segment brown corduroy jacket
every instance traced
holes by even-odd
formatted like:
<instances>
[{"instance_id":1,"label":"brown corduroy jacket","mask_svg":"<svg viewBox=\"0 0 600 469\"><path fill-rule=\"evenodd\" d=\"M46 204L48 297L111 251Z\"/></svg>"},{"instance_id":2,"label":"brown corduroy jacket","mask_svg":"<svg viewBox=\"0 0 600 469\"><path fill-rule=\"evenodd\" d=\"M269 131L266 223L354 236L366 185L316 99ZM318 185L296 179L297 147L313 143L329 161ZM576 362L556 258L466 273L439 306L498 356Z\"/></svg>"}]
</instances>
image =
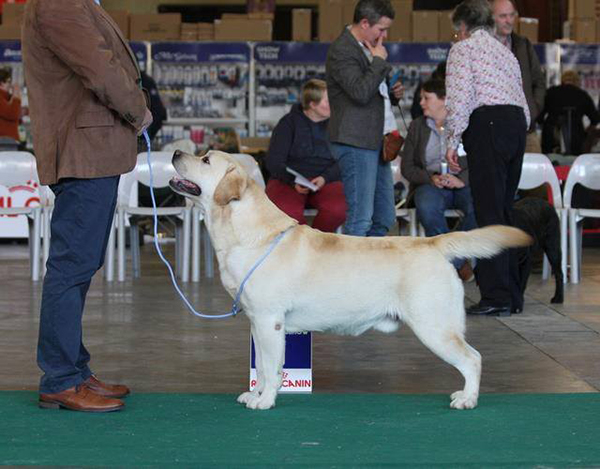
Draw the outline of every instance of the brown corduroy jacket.
<instances>
[{"instance_id":1,"label":"brown corduroy jacket","mask_svg":"<svg viewBox=\"0 0 600 469\"><path fill-rule=\"evenodd\" d=\"M136 137L145 116L146 102L140 86L140 74L136 59L119 29L107 13L92 0L30 0L27 4L22 34L22 50L34 145L39 177L42 184L52 184L63 178L95 178L112 176L128 172L135 166L137 147Z\"/></svg>"}]
</instances>

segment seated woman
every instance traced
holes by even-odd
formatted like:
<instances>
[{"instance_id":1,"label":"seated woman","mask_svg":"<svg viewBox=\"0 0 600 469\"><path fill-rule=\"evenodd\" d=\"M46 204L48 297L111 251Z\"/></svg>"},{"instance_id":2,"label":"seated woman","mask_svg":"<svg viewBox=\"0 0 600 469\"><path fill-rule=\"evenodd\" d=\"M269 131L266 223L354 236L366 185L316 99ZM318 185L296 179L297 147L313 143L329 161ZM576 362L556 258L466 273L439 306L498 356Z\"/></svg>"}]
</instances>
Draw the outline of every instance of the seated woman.
<instances>
[{"instance_id":1,"label":"seated woman","mask_svg":"<svg viewBox=\"0 0 600 469\"><path fill-rule=\"evenodd\" d=\"M8 67L0 68L0 137L9 137L17 141L20 140L18 128L21 114L21 94L19 86L12 84L12 69Z\"/></svg>"},{"instance_id":2,"label":"seated woman","mask_svg":"<svg viewBox=\"0 0 600 469\"><path fill-rule=\"evenodd\" d=\"M300 104L295 104L289 113L280 120L273 131L266 160L266 166L271 175L266 188L266 194L281 210L303 224L307 223L303 214L305 208L315 208L318 212L313 222L313 228L332 233L345 222L346 204L338 166L331 153L326 132L330 111L325 81L312 79L303 86ZM296 177L287 170L289 168L302 175L317 187L314 191L297 182Z\"/></svg>"},{"instance_id":3,"label":"seated woman","mask_svg":"<svg viewBox=\"0 0 600 469\"><path fill-rule=\"evenodd\" d=\"M444 212L448 209L458 209L464 214L460 226L460 230L470 230L476 227L473 204L468 183L468 172L466 166L466 158L459 158L462 170L456 174L449 173L446 169L445 155L446 151L444 128L447 112L445 104L445 81L433 79L425 82L422 88L420 102L424 115L412 121L401 154L401 170L403 175L410 183L410 194L414 194L414 202L416 206L418 219L424 227L427 237L447 233L449 229ZM472 280L473 273L469 263L463 259L455 259L453 263L463 280Z\"/></svg>"}]
</instances>

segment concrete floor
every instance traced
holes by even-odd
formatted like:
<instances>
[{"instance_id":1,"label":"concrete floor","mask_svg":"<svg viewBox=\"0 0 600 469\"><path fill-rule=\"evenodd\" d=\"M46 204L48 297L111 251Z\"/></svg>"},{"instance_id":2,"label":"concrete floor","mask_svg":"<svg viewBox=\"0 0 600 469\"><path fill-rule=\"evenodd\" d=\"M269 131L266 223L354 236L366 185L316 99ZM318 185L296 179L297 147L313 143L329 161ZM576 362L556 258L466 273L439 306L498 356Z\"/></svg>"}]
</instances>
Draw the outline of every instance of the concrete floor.
<instances>
[{"instance_id":1,"label":"concrete floor","mask_svg":"<svg viewBox=\"0 0 600 469\"><path fill-rule=\"evenodd\" d=\"M92 355L92 368L102 379L127 383L136 392L199 392L236 393L247 389L249 357L249 323L243 315L232 319L213 321L198 319L187 311L169 282L166 271L149 244L142 248L142 279L108 283L98 274L89 292L84 320L85 342ZM584 252L583 279L579 285L566 285L564 305L549 305L554 288L553 281L543 282L538 274L530 278L524 313L506 318L467 318L467 339L483 356L482 393L535 393L599 392L600 385L600 249L586 248ZM458 372L428 351L406 326L390 336L371 331L357 338L314 333L313 374L315 392L449 393L463 386ZM36 390L40 374L35 362L41 283L33 284L28 277L27 247L3 243L0 249L0 390ZM218 281L203 278L201 284L189 284L183 288L196 308L206 312L227 312L232 304ZM466 305L478 300L477 287L473 283L466 285Z\"/></svg>"}]
</instances>

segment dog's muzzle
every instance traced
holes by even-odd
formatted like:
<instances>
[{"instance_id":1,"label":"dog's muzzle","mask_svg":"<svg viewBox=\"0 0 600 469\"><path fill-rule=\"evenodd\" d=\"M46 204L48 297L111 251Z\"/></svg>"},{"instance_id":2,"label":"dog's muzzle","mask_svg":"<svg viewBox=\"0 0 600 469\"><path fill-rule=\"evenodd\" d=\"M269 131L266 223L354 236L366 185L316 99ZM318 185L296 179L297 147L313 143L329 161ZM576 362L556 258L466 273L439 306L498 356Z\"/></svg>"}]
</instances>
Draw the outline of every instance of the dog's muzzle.
<instances>
[{"instance_id":1,"label":"dog's muzzle","mask_svg":"<svg viewBox=\"0 0 600 469\"><path fill-rule=\"evenodd\" d=\"M170 187L177 192L188 194L194 196L201 196L201 190L199 186L192 182L186 179L176 178L172 178L169 182Z\"/></svg>"}]
</instances>

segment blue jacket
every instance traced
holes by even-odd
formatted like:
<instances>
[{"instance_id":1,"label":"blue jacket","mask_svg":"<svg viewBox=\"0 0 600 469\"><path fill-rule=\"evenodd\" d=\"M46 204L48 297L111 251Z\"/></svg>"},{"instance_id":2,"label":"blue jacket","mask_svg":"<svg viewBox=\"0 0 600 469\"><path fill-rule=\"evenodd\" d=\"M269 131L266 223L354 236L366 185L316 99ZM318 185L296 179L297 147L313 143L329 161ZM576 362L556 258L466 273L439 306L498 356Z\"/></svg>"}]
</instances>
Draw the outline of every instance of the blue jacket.
<instances>
[{"instance_id":1,"label":"blue jacket","mask_svg":"<svg viewBox=\"0 0 600 469\"><path fill-rule=\"evenodd\" d=\"M272 177L288 184L293 184L294 176L286 171L286 166L295 170L310 180L318 176L323 176L327 184L328 183L340 180L340 170L332 155L327 137L327 128L328 120L317 123L312 122L303 112L300 104L295 104L289 113L284 116L278 123L272 133L268 153L266 159L266 166Z\"/></svg>"}]
</instances>

